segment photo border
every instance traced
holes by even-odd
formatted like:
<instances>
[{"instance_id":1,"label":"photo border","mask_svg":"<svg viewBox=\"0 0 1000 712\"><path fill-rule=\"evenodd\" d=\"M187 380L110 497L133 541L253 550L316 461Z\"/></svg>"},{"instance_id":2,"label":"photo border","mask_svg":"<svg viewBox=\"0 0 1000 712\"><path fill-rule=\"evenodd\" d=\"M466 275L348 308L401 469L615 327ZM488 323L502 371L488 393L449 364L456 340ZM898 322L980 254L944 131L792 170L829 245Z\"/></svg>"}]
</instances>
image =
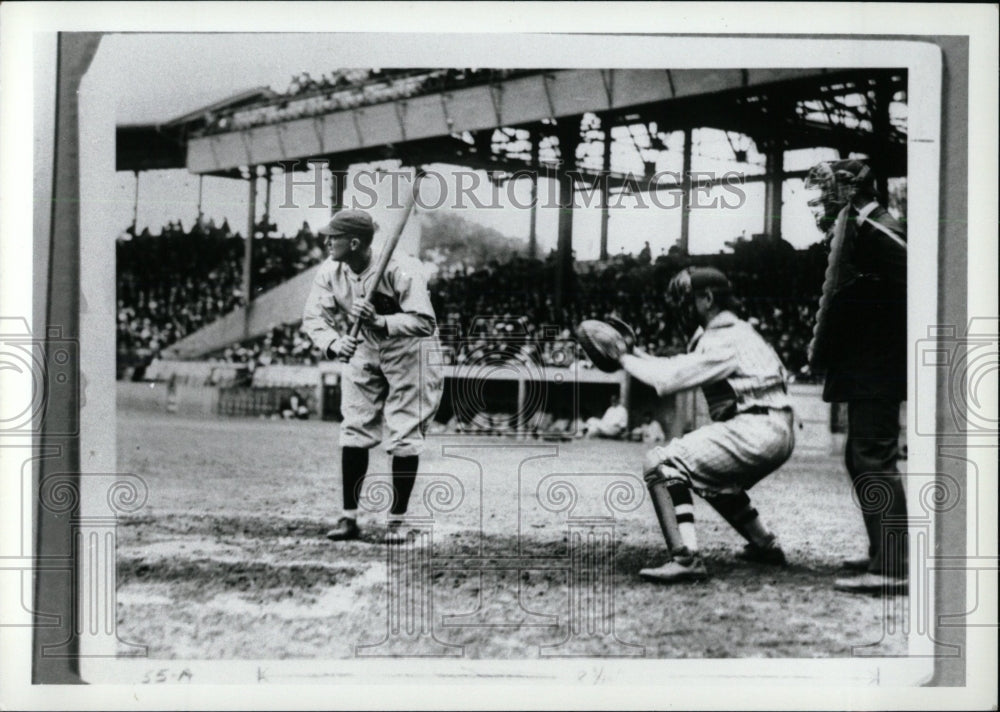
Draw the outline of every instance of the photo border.
<instances>
[{"instance_id":1,"label":"photo border","mask_svg":"<svg viewBox=\"0 0 1000 712\"><path fill-rule=\"evenodd\" d=\"M964 164L963 157L964 152L961 149L961 140L949 147L953 150L942 152L941 162L946 169L942 174L948 176L948 180L941 182L944 188L941 192L940 199L942 207L942 213L948 221L944 228L941 243L937 246L943 258L938 264L937 259L933 260L935 270L938 274L942 285L949 284L959 284L965 276L965 267L969 264L977 264L971 257L967 264L961 264L964 255L957 255L953 253L956 251L946 249L947 243L956 244L962 244L964 241L964 230L962 225L951 225L952 221L955 221L954 215L962 210L955 210L956 203L961 206L963 197L961 187L965 177L962 173L962 168ZM961 133L965 123L961 114L961 109L955 111L954 106L962 107L962 103L961 99L962 93L960 84L957 86L946 81L944 89L947 100L946 105L952 108L953 113L949 113L945 118L946 123L950 120L959 125L957 126L951 125L941 127L947 130L947 135L942 134L941 138L943 143L947 145L951 144L955 139L961 139ZM959 289L952 290L942 289L940 301L935 310L936 314L942 316L941 323L954 323L965 324L964 314L962 314L962 319L953 318L964 312L965 300L954 294L949 294L949 291L958 293ZM950 529L946 526L939 527L938 532L939 537L952 539L959 534L964 535L966 533L963 520L961 526L956 529ZM950 56L954 57L956 52L961 56L961 40L957 41L953 39L942 39L936 41L942 45L947 45ZM950 393L946 390L947 384L939 382L936 394L937 399L943 402L944 398L950 397ZM948 471L940 469L943 462L943 460L936 448L931 457L937 457L937 464L934 471ZM907 173L911 176L911 180L915 178L913 170L914 163L910 162ZM939 604L943 601L942 592L938 589L936 599ZM90 328L87 324L81 323L81 335ZM995 179L996 173L995 170L991 173L988 172L984 174L976 173L976 175L986 175L993 176L995 186ZM966 599L964 586L958 586L962 591L961 599ZM91 382L89 385L93 392L97 387L97 383ZM939 422L943 421L943 413L938 413ZM5 219L4 232L6 236L7 233L7 220ZM914 103L911 97L910 103L911 111L911 117ZM936 210L938 201L930 201ZM978 294L971 291L973 285L970 279L969 287L972 294ZM966 631L961 628L957 628L952 631L962 632ZM680 696L671 698L674 700L684 699L683 696ZM587 698L593 705L594 699L588 696ZM911 357L910 362L912 371L914 361ZM995 91L993 92L986 92L995 98ZM994 219L992 223L995 232L996 221ZM90 372L87 368L83 368L84 373ZM91 401L88 400L87 408L89 409ZM7 188L6 175L5 176L5 189ZM661 664L665 661L654 661ZM3 63L8 66L8 60ZM959 100L955 102L956 94ZM973 245L970 243L969 248L972 249ZM97 316L91 315L92 320ZM995 145L995 136L992 143ZM913 273L911 265L911 278ZM5 46L7 37L5 34ZM913 355L911 344L911 356ZM912 377L909 383L913 383ZM912 419L916 415L910 415ZM961 434L955 433L956 437ZM911 341L913 335L911 330ZM113 361L113 350L112 352L112 363ZM83 469L83 462L80 467ZM7 631L5 630L5 640ZM937 608L941 609L940 604ZM977 293L981 295L982 291ZM113 469L108 471L113 472ZM941 116L939 112L938 117Z\"/></svg>"}]
</instances>

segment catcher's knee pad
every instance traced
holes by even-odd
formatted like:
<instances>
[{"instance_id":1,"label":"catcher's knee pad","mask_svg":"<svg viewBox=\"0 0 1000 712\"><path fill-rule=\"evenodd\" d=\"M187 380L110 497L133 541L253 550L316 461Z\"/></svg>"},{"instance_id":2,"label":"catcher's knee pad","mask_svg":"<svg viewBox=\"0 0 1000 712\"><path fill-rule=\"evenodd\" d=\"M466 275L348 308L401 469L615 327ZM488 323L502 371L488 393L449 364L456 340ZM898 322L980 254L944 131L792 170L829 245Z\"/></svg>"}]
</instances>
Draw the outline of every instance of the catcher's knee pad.
<instances>
[{"instance_id":1,"label":"catcher's knee pad","mask_svg":"<svg viewBox=\"0 0 1000 712\"><path fill-rule=\"evenodd\" d=\"M664 482L668 484L677 483L686 483L687 481L683 474L668 460L663 459L659 448L653 448L646 453L643 462L643 472L646 483L651 486L657 483Z\"/></svg>"}]
</instances>

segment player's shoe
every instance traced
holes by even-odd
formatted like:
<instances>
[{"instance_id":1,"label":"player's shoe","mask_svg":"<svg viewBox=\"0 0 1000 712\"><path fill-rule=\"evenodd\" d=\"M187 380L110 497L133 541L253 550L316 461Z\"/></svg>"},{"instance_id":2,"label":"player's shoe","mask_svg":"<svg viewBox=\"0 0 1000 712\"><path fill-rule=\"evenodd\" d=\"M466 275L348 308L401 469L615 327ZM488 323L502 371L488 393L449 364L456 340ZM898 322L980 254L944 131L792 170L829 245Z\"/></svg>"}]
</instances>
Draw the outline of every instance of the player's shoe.
<instances>
[{"instance_id":1,"label":"player's shoe","mask_svg":"<svg viewBox=\"0 0 1000 712\"><path fill-rule=\"evenodd\" d=\"M845 560L841 562L841 568L848 571L862 572L866 572L870 565L871 561L869 557L862 557L858 558Z\"/></svg>"},{"instance_id":2,"label":"player's shoe","mask_svg":"<svg viewBox=\"0 0 1000 712\"><path fill-rule=\"evenodd\" d=\"M787 559L783 551L772 536L771 542L765 546L760 546L753 543L746 544L743 550L737 554L737 557L746 561L782 567L786 567L788 563Z\"/></svg>"},{"instance_id":3,"label":"player's shoe","mask_svg":"<svg viewBox=\"0 0 1000 712\"><path fill-rule=\"evenodd\" d=\"M895 578L873 573L864 573L852 577L837 579L834 584L834 589L843 592L863 594L904 595L908 592L908 581L903 578Z\"/></svg>"},{"instance_id":4,"label":"player's shoe","mask_svg":"<svg viewBox=\"0 0 1000 712\"><path fill-rule=\"evenodd\" d=\"M708 578L708 572L703 562L699 556L695 555L690 558L688 563L683 563L674 558L660 567L654 568L640 569L639 574L642 578L659 583L669 584L693 581L699 581Z\"/></svg>"},{"instance_id":5,"label":"player's shoe","mask_svg":"<svg viewBox=\"0 0 1000 712\"><path fill-rule=\"evenodd\" d=\"M341 517L333 529L329 530L325 535L327 539L334 541L354 540L359 538L360 534L360 530L355 519L345 517Z\"/></svg>"},{"instance_id":6,"label":"player's shoe","mask_svg":"<svg viewBox=\"0 0 1000 712\"><path fill-rule=\"evenodd\" d=\"M402 544L407 542L408 536L408 531L404 526L404 522L394 520L388 522L387 528L384 537L384 543L389 544Z\"/></svg>"}]
</instances>

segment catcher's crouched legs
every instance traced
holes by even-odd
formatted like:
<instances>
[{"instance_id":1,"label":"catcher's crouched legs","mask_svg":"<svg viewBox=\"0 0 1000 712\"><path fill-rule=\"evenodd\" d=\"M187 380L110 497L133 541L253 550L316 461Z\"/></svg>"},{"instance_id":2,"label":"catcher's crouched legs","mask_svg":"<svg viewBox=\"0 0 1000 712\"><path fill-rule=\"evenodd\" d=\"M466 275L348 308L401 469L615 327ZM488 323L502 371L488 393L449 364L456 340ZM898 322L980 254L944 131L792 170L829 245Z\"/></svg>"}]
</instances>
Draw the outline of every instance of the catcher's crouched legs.
<instances>
[{"instance_id":1,"label":"catcher's crouched legs","mask_svg":"<svg viewBox=\"0 0 1000 712\"><path fill-rule=\"evenodd\" d=\"M740 557L747 560L783 566L787 564L786 558L775 537L763 524L756 509L752 506L749 498L744 490L731 493L703 493L707 502L748 542Z\"/></svg>"}]
</instances>

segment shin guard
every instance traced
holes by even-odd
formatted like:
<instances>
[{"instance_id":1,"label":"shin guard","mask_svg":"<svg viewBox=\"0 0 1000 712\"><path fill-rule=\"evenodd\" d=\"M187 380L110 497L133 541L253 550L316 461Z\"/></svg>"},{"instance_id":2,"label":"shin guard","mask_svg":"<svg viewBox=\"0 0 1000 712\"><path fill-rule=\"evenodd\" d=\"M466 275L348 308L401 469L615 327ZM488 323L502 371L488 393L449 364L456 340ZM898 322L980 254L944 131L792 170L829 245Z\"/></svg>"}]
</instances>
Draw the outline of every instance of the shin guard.
<instances>
[{"instance_id":1,"label":"shin guard","mask_svg":"<svg viewBox=\"0 0 1000 712\"><path fill-rule=\"evenodd\" d=\"M674 558L683 559L690 556L690 553L684 545L668 483L664 481L658 481L647 484L658 521L668 549Z\"/></svg>"}]
</instances>

